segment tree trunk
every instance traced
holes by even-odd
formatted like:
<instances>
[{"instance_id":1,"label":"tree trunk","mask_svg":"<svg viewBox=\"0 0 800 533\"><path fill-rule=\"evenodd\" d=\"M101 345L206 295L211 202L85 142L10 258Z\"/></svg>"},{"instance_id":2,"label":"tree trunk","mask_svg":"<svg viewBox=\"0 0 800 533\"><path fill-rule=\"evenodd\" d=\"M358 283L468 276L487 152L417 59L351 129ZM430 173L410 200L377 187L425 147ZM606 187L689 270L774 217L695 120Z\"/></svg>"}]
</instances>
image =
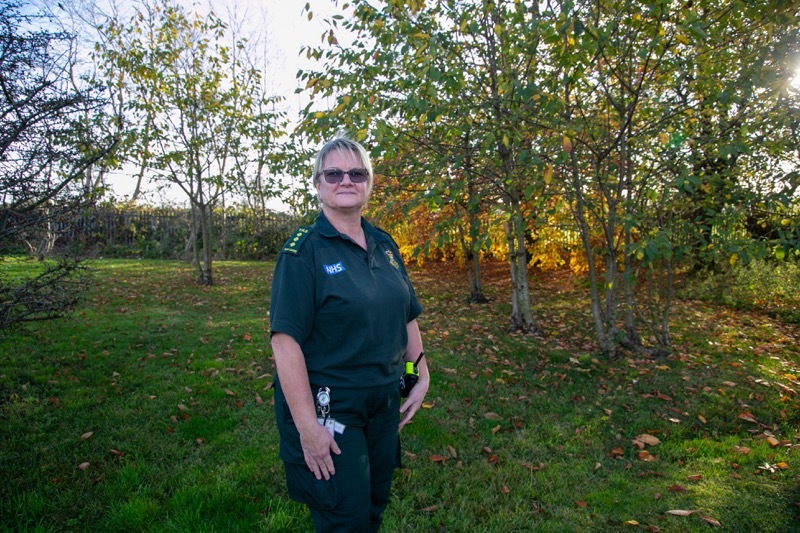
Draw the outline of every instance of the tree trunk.
<instances>
[{"instance_id":1,"label":"tree trunk","mask_svg":"<svg viewBox=\"0 0 800 533\"><path fill-rule=\"evenodd\" d=\"M191 218L192 228L190 238L192 256L191 259L192 265L197 269L198 275L198 280L201 284L203 281L203 277L198 240L203 237L199 237L200 228L199 217L200 219L199 206L193 202L191 204Z\"/></svg>"},{"instance_id":2,"label":"tree trunk","mask_svg":"<svg viewBox=\"0 0 800 533\"><path fill-rule=\"evenodd\" d=\"M461 239L461 252L464 256L464 266L467 273L467 280L469 283L469 298L466 300L471 303L485 303L489 301L483 293L483 288L481 282L480 251L475 249L475 240L471 239L468 241L464 233L464 226L458 225L458 232Z\"/></svg>"},{"instance_id":3,"label":"tree trunk","mask_svg":"<svg viewBox=\"0 0 800 533\"><path fill-rule=\"evenodd\" d=\"M199 205L200 217L200 228L203 240L202 255L202 262L198 264L199 276L198 282L209 287L213 284L212 271L213 247L212 208L208 205Z\"/></svg>"},{"instance_id":4,"label":"tree trunk","mask_svg":"<svg viewBox=\"0 0 800 533\"><path fill-rule=\"evenodd\" d=\"M540 333L531 309L526 255L524 245L525 230L523 217L521 212L518 192L513 191L509 198L510 210L507 228L507 239L512 286L512 312L511 321L513 327L526 333Z\"/></svg>"},{"instance_id":5,"label":"tree trunk","mask_svg":"<svg viewBox=\"0 0 800 533\"><path fill-rule=\"evenodd\" d=\"M602 353L609 357L615 355L615 347L612 338L607 333L604 326L604 318L600 298L597 274L594 263L594 255L590 239L590 231L586 215L586 207L578 167L578 161L573 151L570 155L571 161L571 183L575 197L573 214L577 225L583 246L587 265L590 288L591 306L596 337Z\"/></svg>"},{"instance_id":6,"label":"tree trunk","mask_svg":"<svg viewBox=\"0 0 800 533\"><path fill-rule=\"evenodd\" d=\"M462 137L462 152L464 156L464 174L467 178L467 203L466 207L469 237L468 244L463 234L463 227L459 226L461 236L467 274L470 286L469 302L476 303L486 303L489 299L483 294L480 264L480 247L478 243L481 231L478 213L480 209L480 198L475 192L475 184L472 178L474 172L471 151L471 134L469 128Z\"/></svg>"},{"instance_id":7,"label":"tree trunk","mask_svg":"<svg viewBox=\"0 0 800 533\"><path fill-rule=\"evenodd\" d=\"M636 309L637 303L634 288L636 280L631 257L629 252L632 241L631 229L629 224L625 224L623 231L623 272L621 278L625 299L625 305L624 314L626 341L632 345L637 351L642 349L642 344L636 321ZM623 205L625 210L630 210L633 203L633 190L634 186L631 176L631 169L633 164L628 147L628 134L627 129L620 140L620 158L624 163L621 167L619 184L625 184L625 201Z\"/></svg>"}]
</instances>

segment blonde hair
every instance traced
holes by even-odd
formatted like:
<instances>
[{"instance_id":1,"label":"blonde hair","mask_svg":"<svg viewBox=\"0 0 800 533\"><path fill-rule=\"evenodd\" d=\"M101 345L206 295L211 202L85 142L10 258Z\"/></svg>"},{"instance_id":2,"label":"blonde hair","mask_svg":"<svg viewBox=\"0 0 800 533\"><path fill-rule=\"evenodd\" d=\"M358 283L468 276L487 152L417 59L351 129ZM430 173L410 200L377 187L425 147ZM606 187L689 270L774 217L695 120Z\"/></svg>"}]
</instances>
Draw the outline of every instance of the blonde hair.
<instances>
[{"instance_id":1,"label":"blonde hair","mask_svg":"<svg viewBox=\"0 0 800 533\"><path fill-rule=\"evenodd\" d=\"M368 173L367 188L367 199L370 196L374 181L374 175L370 157L365 148L359 143L343 136L339 136L324 144L317 154L315 160L313 168L313 181L316 186L321 178L322 167L324 160L331 152L335 151L342 155L352 154L357 156Z\"/></svg>"}]
</instances>

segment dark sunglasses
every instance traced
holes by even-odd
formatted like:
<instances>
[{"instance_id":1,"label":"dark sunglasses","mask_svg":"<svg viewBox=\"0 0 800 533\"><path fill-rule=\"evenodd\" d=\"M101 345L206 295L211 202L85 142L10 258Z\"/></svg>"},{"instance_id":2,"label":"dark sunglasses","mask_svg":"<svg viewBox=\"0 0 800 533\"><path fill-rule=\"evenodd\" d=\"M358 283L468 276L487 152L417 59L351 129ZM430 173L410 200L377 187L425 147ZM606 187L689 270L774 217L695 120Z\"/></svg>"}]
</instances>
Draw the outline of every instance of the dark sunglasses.
<instances>
[{"instance_id":1,"label":"dark sunglasses","mask_svg":"<svg viewBox=\"0 0 800 533\"><path fill-rule=\"evenodd\" d=\"M326 169L321 172L327 182L331 184L340 183L343 181L345 174L349 175L350 181L353 183L362 183L367 181L369 176L367 169L363 168L357 168L345 171L338 169Z\"/></svg>"}]
</instances>

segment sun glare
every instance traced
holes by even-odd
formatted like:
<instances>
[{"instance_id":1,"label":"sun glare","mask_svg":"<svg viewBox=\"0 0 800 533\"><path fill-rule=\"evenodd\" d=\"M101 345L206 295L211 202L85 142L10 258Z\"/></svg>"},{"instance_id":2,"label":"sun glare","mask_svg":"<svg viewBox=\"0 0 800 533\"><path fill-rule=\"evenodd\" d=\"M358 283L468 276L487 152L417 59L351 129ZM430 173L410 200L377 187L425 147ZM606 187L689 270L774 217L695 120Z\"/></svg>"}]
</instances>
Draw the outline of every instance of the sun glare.
<instances>
[{"instance_id":1,"label":"sun glare","mask_svg":"<svg viewBox=\"0 0 800 533\"><path fill-rule=\"evenodd\" d=\"M795 74L790 83L791 88L796 91L800 91L800 60L797 60L795 67Z\"/></svg>"}]
</instances>

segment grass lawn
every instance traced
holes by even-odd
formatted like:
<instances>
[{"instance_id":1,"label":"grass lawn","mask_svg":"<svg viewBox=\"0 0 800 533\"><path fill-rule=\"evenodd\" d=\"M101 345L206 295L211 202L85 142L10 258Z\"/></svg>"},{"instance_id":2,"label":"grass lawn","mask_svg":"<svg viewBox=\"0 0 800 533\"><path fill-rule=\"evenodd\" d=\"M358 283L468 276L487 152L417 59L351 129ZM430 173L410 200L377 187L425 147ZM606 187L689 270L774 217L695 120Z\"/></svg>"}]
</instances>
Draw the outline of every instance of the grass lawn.
<instances>
[{"instance_id":1,"label":"grass lawn","mask_svg":"<svg viewBox=\"0 0 800 533\"><path fill-rule=\"evenodd\" d=\"M397 471L383 531L703 531L718 525L722 531L800 531L800 327L757 312L744 312L700 302L681 301L675 307L672 333L676 352L665 359L645 360L631 356L611 361L597 357L592 339L587 297L579 283L563 273L532 276L532 296L543 337L527 337L506 330L510 308L505 266L486 265L486 291L492 302L481 306L464 304L465 277L452 267L437 265L410 272L426 310L420 321L434 380L425 407L402 433L404 468ZM268 305L272 263L216 263L216 287L198 287L192 267L178 262L103 260L91 262L95 287L71 318L34 325L0 339L0 531L305 531L311 526L305 508L287 499L269 388L274 372L268 341ZM0 268L20 268L7 261Z\"/></svg>"}]
</instances>

